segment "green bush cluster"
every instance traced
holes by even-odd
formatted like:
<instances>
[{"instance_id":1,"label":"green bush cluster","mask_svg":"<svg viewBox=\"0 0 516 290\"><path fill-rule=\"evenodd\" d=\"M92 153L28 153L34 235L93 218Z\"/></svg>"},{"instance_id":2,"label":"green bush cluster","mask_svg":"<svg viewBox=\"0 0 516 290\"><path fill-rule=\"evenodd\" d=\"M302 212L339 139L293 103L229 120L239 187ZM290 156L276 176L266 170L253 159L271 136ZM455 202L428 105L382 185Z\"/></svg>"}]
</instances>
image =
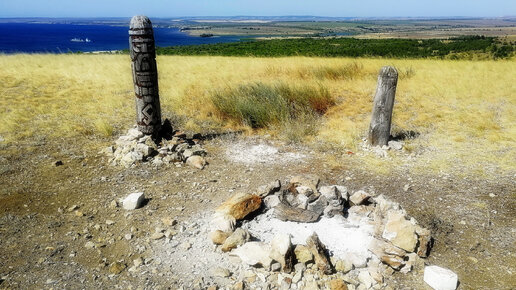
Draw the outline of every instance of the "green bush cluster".
<instances>
[{"instance_id":1,"label":"green bush cluster","mask_svg":"<svg viewBox=\"0 0 516 290\"><path fill-rule=\"evenodd\" d=\"M249 40L232 43L227 43L181 46L157 48L157 53L168 55L203 55L236 56L279 57L290 56L335 57L379 57L402 58L443 58L452 53L458 54L464 52L490 53L493 58L503 58L510 57L514 51L514 43L502 43L492 37L476 36L466 36L447 40L433 39L422 40L412 39L366 39L344 38L313 38L291 39L277 39L262 41Z\"/></svg>"}]
</instances>

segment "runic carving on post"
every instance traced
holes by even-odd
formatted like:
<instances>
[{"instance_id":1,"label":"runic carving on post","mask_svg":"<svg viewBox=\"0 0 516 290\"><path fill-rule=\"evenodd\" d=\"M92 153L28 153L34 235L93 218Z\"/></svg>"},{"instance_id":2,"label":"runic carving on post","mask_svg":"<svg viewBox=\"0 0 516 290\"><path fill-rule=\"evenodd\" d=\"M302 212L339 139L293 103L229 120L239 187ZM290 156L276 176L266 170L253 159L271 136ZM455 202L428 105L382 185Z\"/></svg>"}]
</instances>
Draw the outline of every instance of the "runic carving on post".
<instances>
[{"instance_id":1,"label":"runic carving on post","mask_svg":"<svg viewBox=\"0 0 516 290\"><path fill-rule=\"evenodd\" d=\"M138 130L147 135L157 135L160 129L161 123L161 115L158 86L158 78L156 62L155 44L151 20L145 16L134 16L131 20L129 33L130 55L132 62L132 70L136 101L136 109Z\"/></svg>"},{"instance_id":2,"label":"runic carving on post","mask_svg":"<svg viewBox=\"0 0 516 290\"><path fill-rule=\"evenodd\" d=\"M368 141L370 145L375 146L379 145L380 146L387 145L389 140L390 134L392 114L395 96L398 77L398 72L394 67L386 66L381 69L378 77L378 81L376 93L374 99L373 109L369 131L368 136Z\"/></svg>"}]
</instances>

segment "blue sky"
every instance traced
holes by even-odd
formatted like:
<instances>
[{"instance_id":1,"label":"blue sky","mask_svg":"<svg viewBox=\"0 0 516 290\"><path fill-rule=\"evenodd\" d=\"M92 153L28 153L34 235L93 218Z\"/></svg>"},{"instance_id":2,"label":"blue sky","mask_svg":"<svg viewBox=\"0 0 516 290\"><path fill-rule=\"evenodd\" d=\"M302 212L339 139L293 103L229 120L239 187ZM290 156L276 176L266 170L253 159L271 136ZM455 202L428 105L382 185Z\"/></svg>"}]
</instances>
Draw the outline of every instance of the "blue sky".
<instances>
[{"instance_id":1,"label":"blue sky","mask_svg":"<svg viewBox=\"0 0 516 290\"><path fill-rule=\"evenodd\" d=\"M237 15L260 16L303 15L346 17L385 17L408 16L414 17L443 16L516 16L516 0L372 0L354 0L350 1L340 0L180 0L0 0L0 17L128 17L138 14L143 14L153 17L210 16L233 16Z\"/></svg>"}]
</instances>

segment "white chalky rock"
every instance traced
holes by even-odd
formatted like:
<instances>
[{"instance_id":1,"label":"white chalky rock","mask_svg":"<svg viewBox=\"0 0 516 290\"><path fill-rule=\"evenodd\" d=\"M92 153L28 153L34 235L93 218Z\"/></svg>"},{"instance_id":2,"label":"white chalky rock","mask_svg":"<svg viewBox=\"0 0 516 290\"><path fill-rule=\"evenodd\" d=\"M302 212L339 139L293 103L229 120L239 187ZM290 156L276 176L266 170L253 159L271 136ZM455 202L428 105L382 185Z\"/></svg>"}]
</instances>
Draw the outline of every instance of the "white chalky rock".
<instances>
[{"instance_id":1,"label":"white chalky rock","mask_svg":"<svg viewBox=\"0 0 516 290\"><path fill-rule=\"evenodd\" d=\"M297 188L296 186L296 191L300 194L302 195L309 196L313 194L313 190L310 187L306 186L298 186Z\"/></svg>"},{"instance_id":2,"label":"white chalky rock","mask_svg":"<svg viewBox=\"0 0 516 290\"><path fill-rule=\"evenodd\" d=\"M403 147L403 143L396 141L389 141L388 143L388 147L396 150L401 150Z\"/></svg>"},{"instance_id":3,"label":"white chalky rock","mask_svg":"<svg viewBox=\"0 0 516 290\"><path fill-rule=\"evenodd\" d=\"M308 205L308 200L310 199L306 196L301 194L298 194L297 197L297 203L298 203L297 207L299 208L306 209Z\"/></svg>"},{"instance_id":4,"label":"white chalky rock","mask_svg":"<svg viewBox=\"0 0 516 290\"><path fill-rule=\"evenodd\" d=\"M272 260L269 256L271 251L270 246L262 242L248 242L243 245L232 251L231 254L237 256L246 264L253 266L260 265L266 269L269 269Z\"/></svg>"},{"instance_id":5,"label":"white chalky rock","mask_svg":"<svg viewBox=\"0 0 516 290\"><path fill-rule=\"evenodd\" d=\"M131 210L139 208L142 204L145 199L144 194L143 192L136 192L127 196L123 201L123 208L127 210Z\"/></svg>"},{"instance_id":6,"label":"white chalky rock","mask_svg":"<svg viewBox=\"0 0 516 290\"><path fill-rule=\"evenodd\" d=\"M334 186L322 186L319 190L320 193L329 200L332 200L339 199L340 194L338 194L336 186L332 185Z\"/></svg>"},{"instance_id":7,"label":"white chalky rock","mask_svg":"<svg viewBox=\"0 0 516 290\"><path fill-rule=\"evenodd\" d=\"M292 259L293 251L290 249L292 248L291 237L289 234L280 233L275 236L271 242L270 249L271 247L270 253L270 257L281 264L281 268L285 271L291 271L292 263L293 257Z\"/></svg>"},{"instance_id":8,"label":"white chalky rock","mask_svg":"<svg viewBox=\"0 0 516 290\"><path fill-rule=\"evenodd\" d=\"M349 199L354 205L360 205L367 201L371 196L369 193L362 190L360 190L351 195Z\"/></svg>"},{"instance_id":9,"label":"white chalky rock","mask_svg":"<svg viewBox=\"0 0 516 290\"><path fill-rule=\"evenodd\" d=\"M275 195L270 195L266 197L263 200L264 203L266 208L268 209L273 208L279 204L280 202L279 197Z\"/></svg>"},{"instance_id":10,"label":"white chalky rock","mask_svg":"<svg viewBox=\"0 0 516 290\"><path fill-rule=\"evenodd\" d=\"M349 197L348 195L348 191L346 187L345 186L341 186L337 185L338 186L335 186L342 199L347 201Z\"/></svg>"},{"instance_id":11,"label":"white chalky rock","mask_svg":"<svg viewBox=\"0 0 516 290\"><path fill-rule=\"evenodd\" d=\"M216 212L213 216L210 222L210 227L212 231L220 230L221 231L230 233L234 231L236 221L234 217L230 215L218 212Z\"/></svg>"},{"instance_id":12,"label":"white chalky rock","mask_svg":"<svg viewBox=\"0 0 516 290\"><path fill-rule=\"evenodd\" d=\"M437 266L426 266L424 272L424 281L431 287L436 290L454 290L457 288L458 278L457 274L450 270Z\"/></svg>"},{"instance_id":13,"label":"white chalky rock","mask_svg":"<svg viewBox=\"0 0 516 290\"><path fill-rule=\"evenodd\" d=\"M128 135L126 135L130 137L134 139L132 140L138 139L144 136L144 134L137 129L135 128L131 128L133 129L128 130Z\"/></svg>"},{"instance_id":14,"label":"white chalky rock","mask_svg":"<svg viewBox=\"0 0 516 290\"><path fill-rule=\"evenodd\" d=\"M416 228L414 224L407 220L404 215L402 211L389 211L387 215L387 220L382 236L383 238L388 240L394 245L408 252L414 252L418 241L417 236L415 232Z\"/></svg>"}]
</instances>

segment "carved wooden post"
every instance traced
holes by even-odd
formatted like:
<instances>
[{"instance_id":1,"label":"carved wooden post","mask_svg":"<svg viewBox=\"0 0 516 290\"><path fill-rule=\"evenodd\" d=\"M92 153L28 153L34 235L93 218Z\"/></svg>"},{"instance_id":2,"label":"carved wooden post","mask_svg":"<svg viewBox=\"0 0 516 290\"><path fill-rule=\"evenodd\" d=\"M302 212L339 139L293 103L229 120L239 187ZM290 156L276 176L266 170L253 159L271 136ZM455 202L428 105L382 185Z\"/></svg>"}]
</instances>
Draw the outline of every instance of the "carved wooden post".
<instances>
[{"instance_id":1,"label":"carved wooden post","mask_svg":"<svg viewBox=\"0 0 516 290\"><path fill-rule=\"evenodd\" d=\"M392 114L395 96L398 77L398 72L394 67L388 66L384 66L380 71L378 78L377 90L374 98L373 111L368 136L368 140L369 144L374 146L378 145L380 146L387 145L390 135Z\"/></svg>"},{"instance_id":2,"label":"carved wooden post","mask_svg":"<svg viewBox=\"0 0 516 290\"><path fill-rule=\"evenodd\" d=\"M132 68L133 78L136 100L136 109L138 130L147 135L157 135L161 125L161 115L158 86L158 79L157 68L155 58L155 43L153 33L152 24L148 17L144 16L134 16L131 20L129 34L130 54L132 62Z\"/></svg>"}]
</instances>

